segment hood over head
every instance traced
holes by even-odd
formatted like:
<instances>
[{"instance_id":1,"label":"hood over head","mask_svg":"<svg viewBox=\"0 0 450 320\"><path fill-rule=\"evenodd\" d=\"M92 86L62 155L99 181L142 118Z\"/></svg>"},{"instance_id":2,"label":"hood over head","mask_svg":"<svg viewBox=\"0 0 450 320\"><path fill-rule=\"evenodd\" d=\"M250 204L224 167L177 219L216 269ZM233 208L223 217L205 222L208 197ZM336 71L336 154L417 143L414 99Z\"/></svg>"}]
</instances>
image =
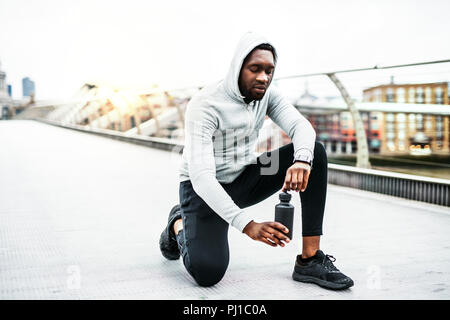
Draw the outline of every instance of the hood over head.
<instances>
[{"instance_id":1,"label":"hood over head","mask_svg":"<svg viewBox=\"0 0 450 320\"><path fill-rule=\"evenodd\" d=\"M261 44L267 43L271 45L275 48L266 38L254 32L246 32L242 37L238 43L228 72L224 80L224 87L227 94L238 101L242 102L244 97L242 95L240 91L238 82L240 73L244 60L251 51L256 47Z\"/></svg>"}]
</instances>

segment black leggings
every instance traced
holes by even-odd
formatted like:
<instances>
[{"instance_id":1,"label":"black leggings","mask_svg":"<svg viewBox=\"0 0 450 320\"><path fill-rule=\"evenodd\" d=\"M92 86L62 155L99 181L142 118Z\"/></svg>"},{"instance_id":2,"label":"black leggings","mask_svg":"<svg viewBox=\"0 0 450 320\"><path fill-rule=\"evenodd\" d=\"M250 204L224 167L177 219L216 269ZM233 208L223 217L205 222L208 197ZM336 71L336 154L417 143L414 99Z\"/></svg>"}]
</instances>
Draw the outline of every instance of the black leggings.
<instances>
[{"instance_id":1,"label":"black leggings","mask_svg":"<svg viewBox=\"0 0 450 320\"><path fill-rule=\"evenodd\" d=\"M181 212L183 223L183 230L178 233L177 240L185 267L199 285L204 286L210 286L219 282L224 275L229 263L228 229L229 224L214 212L193 189L191 182L187 180L180 183L179 191ZM277 150L279 157L272 157L272 152L266 152L257 158L257 163L248 165L245 169L231 184L221 184L225 190L240 208L252 206L266 199L282 188L287 170L293 163L293 157L294 151L292 142ZM299 192L302 206L302 236L313 236L322 235L322 225L326 198L327 184L327 157L325 149L321 143L315 142L314 159L307 187L304 192ZM279 159L278 169L272 174L261 174L261 168L269 168L275 159Z\"/></svg>"}]
</instances>

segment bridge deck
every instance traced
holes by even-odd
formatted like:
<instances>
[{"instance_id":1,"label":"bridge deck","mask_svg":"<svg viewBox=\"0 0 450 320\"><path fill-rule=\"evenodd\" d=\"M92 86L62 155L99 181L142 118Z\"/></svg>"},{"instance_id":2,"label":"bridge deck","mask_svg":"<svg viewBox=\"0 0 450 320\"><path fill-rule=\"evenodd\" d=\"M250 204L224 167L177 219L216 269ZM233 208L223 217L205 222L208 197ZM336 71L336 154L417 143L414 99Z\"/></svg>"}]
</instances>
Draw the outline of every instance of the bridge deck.
<instances>
[{"instance_id":1,"label":"bridge deck","mask_svg":"<svg viewBox=\"0 0 450 320\"><path fill-rule=\"evenodd\" d=\"M158 240L169 210L178 200L178 166L180 157L171 153L63 129L31 121L0 121L0 299L446 299L450 298L450 216L447 208L341 187L329 185L322 244L323 251L337 257L336 266L354 279L356 285L348 291L332 292L312 285L295 282L290 278L295 257L300 248L300 197L293 198L297 213L294 241L284 248L271 248L230 229L230 266L223 280L213 287L203 288L196 285L184 269L181 261L167 261L159 253ZM248 209L260 220L271 220L277 199L276 195Z\"/></svg>"}]
</instances>

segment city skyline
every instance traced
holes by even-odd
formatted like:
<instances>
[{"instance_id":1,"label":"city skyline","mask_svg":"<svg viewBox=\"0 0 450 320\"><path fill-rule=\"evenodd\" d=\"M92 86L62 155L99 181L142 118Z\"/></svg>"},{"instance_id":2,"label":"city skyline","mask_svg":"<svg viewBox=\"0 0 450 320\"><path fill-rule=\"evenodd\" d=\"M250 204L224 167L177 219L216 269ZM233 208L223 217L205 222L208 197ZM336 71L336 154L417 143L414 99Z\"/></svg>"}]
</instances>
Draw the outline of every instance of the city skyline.
<instances>
[{"instance_id":1,"label":"city skyline","mask_svg":"<svg viewBox=\"0 0 450 320\"><path fill-rule=\"evenodd\" d=\"M1 59L0 62L0 98L8 100L12 99L13 97L17 100L19 99L28 98L32 95L34 96L36 92L35 87L35 82L27 76L21 79L20 88L19 90L17 87L15 89L22 93L21 95L13 95L13 85L9 82L7 72L2 70Z\"/></svg>"},{"instance_id":2,"label":"city skyline","mask_svg":"<svg viewBox=\"0 0 450 320\"><path fill-rule=\"evenodd\" d=\"M450 45L445 39L449 24L446 14L450 8L448 1L394 1L342 1L338 3L330 1L290 1L277 4L266 1L231 2L220 4L203 1L180 2L176 1L150 3L142 1L81 1L73 2L48 0L39 2L0 0L0 58L13 90L13 97L18 98L21 79L28 76L39 85L38 99L69 99L86 81L126 88L148 88L157 83L164 88L176 88L202 85L222 78L227 71L235 45L242 34L249 30L257 31L268 37L277 47L280 59L275 77L314 72L445 59L450 58ZM362 95L362 88L350 83L350 90ZM386 83L390 80L387 72L378 82ZM448 76L450 68L446 67L439 81ZM314 80L309 84L314 92ZM303 89L303 81L299 90Z\"/></svg>"}]
</instances>

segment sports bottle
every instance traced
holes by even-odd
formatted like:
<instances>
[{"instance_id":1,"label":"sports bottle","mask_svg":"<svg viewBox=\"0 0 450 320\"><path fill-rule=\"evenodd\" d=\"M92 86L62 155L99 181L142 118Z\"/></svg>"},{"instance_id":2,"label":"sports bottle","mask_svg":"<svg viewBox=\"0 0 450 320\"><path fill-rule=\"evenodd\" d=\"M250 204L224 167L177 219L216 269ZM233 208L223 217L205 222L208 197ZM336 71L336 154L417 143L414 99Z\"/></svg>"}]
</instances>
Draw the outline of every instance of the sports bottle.
<instances>
[{"instance_id":1,"label":"sports bottle","mask_svg":"<svg viewBox=\"0 0 450 320\"><path fill-rule=\"evenodd\" d=\"M279 194L280 203L275 206L275 221L281 223L288 228L289 232L286 234L289 239L292 239L293 226L294 216L294 206L289 203L291 199L291 195L285 191Z\"/></svg>"}]
</instances>

